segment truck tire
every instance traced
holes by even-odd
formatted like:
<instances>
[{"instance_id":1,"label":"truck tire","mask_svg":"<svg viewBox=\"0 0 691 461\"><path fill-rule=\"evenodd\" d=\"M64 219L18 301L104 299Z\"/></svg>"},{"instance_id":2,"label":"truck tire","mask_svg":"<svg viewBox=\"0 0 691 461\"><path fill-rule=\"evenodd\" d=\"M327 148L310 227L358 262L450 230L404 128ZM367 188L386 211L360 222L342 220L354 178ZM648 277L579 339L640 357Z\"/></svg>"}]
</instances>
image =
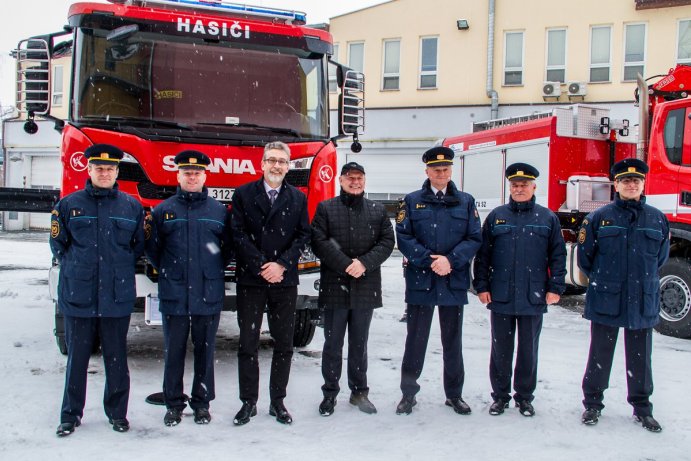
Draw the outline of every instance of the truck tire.
<instances>
[{"instance_id":1,"label":"truck tire","mask_svg":"<svg viewBox=\"0 0 691 461\"><path fill-rule=\"evenodd\" d=\"M67 355L67 347L66 343L65 334L64 318L58 309L57 302L54 302L55 322L54 334L59 352L63 355Z\"/></svg>"},{"instance_id":2,"label":"truck tire","mask_svg":"<svg viewBox=\"0 0 691 461\"><path fill-rule=\"evenodd\" d=\"M59 351L63 356L68 354L66 342L65 335L64 316L60 313L56 302L54 302L55 316L55 324L54 333L56 340L57 346ZM100 339L97 335L92 346L92 354L97 354L100 350Z\"/></svg>"},{"instance_id":3,"label":"truck tire","mask_svg":"<svg viewBox=\"0 0 691 461\"><path fill-rule=\"evenodd\" d=\"M312 309L298 309L295 313L295 319L294 338L293 343L294 347L304 347L308 345L313 338L316 328L316 323L312 321ZM317 314L318 310L313 312Z\"/></svg>"},{"instance_id":4,"label":"truck tire","mask_svg":"<svg viewBox=\"0 0 691 461\"><path fill-rule=\"evenodd\" d=\"M685 259L680 257L672 257L660 270L660 321L656 328L661 334L681 338L691 338L691 267Z\"/></svg>"}]
</instances>

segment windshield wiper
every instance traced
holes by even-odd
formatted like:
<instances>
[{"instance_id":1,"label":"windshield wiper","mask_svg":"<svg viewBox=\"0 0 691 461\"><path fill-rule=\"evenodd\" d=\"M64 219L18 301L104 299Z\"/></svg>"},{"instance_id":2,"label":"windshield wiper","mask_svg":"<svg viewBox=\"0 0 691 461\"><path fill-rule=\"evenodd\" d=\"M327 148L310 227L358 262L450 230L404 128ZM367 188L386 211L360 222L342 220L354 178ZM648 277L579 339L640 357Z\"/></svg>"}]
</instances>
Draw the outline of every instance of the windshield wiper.
<instances>
[{"instance_id":1,"label":"windshield wiper","mask_svg":"<svg viewBox=\"0 0 691 461\"><path fill-rule=\"evenodd\" d=\"M256 128L262 130L273 131L273 132L291 135L298 138L302 138L302 135L297 131L293 129L285 128L274 127L261 125L248 123L231 123L209 122L201 122L196 125L209 126L222 126L227 127Z\"/></svg>"},{"instance_id":2,"label":"windshield wiper","mask_svg":"<svg viewBox=\"0 0 691 461\"><path fill-rule=\"evenodd\" d=\"M122 123L136 126L147 125L153 128L158 127L167 127L189 131L193 131L192 127L188 125L176 122L166 120L150 119L145 119L136 117L118 116L105 116L101 117L91 116L87 116L82 119L103 121L104 122L113 122L121 124Z\"/></svg>"}]
</instances>

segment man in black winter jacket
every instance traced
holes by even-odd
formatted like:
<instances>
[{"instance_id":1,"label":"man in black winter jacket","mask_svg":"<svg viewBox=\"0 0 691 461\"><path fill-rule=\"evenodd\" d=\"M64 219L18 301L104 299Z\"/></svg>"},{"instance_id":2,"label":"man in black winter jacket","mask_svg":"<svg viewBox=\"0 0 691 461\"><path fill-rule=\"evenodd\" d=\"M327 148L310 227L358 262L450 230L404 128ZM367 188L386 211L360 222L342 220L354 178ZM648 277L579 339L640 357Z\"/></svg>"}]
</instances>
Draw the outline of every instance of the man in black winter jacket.
<instances>
[{"instance_id":1,"label":"man in black winter jacket","mask_svg":"<svg viewBox=\"0 0 691 461\"><path fill-rule=\"evenodd\" d=\"M350 402L364 412L370 414L376 413L376 407L368 400L367 367L367 341L374 308L382 306L381 274L380 265L391 255L395 240L392 226L382 205L364 198L365 169L353 161L343 166L339 180L341 187L341 196L319 203L312 225L312 249L321 260L319 305L324 311L324 331L325 339L322 358L323 392L324 398L319 407L321 416L330 416L334 411L342 368L342 351L346 329L348 329L348 384L351 391Z\"/></svg>"}]
</instances>

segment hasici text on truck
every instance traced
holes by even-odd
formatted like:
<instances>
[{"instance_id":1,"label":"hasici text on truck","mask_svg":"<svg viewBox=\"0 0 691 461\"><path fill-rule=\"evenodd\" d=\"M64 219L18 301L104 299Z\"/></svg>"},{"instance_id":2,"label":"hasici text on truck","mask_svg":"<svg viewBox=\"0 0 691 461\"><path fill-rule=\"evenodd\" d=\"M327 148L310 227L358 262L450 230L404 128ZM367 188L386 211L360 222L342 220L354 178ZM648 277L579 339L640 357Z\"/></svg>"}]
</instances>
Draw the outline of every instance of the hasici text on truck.
<instances>
[{"instance_id":1,"label":"hasici text on truck","mask_svg":"<svg viewBox=\"0 0 691 461\"><path fill-rule=\"evenodd\" d=\"M223 1L161 0L110 0L109 4L75 3L69 9L70 42L56 44L59 33L21 41L16 52L18 67L18 108L28 114L29 125L37 115L50 118L50 71L51 56L72 48L68 120L56 120L56 127L62 131L62 196L84 187L87 174L83 151L93 143L117 144L126 154L119 168L118 186L149 208L175 193L177 182L173 157L186 148L202 151L212 158L207 181L210 196L228 204L236 187L261 177L260 164L265 143L279 139L291 147L290 170L285 180L307 194L310 217L320 201L335 196L336 140L347 135L354 135L353 149L359 149L358 136L364 127L364 76L328 59L333 49L331 36L327 31L305 27L305 13L227 3ZM308 248L304 253L299 266L301 274L294 344L302 347L311 341L317 318L318 262ZM147 319L155 322L156 273L143 260L137 276L137 310L147 306ZM330 136L329 82L339 86L338 135ZM227 309L234 309L233 263L226 272ZM60 349L66 352L61 314L56 310L56 335ZM50 275L51 292L56 300L57 265Z\"/></svg>"},{"instance_id":2,"label":"hasici text on truck","mask_svg":"<svg viewBox=\"0 0 691 461\"><path fill-rule=\"evenodd\" d=\"M636 157L648 162L650 169L645 182L646 202L663 211L669 219L671 231L670 260L660 269L660 321L656 328L664 334L691 339L691 99L688 92L691 87L691 66L678 65L666 74L648 78L655 83L648 84L640 77L636 97L640 113L637 140L627 120L612 120L607 109L583 104L556 108L554 112L475 123L472 133L443 139L442 144L455 150L461 161L461 186L476 198L478 209L483 217L495 207L509 201L503 174L505 166L518 161L531 163L540 170L536 193L538 202L556 212L560 218L568 252L567 269L567 282L577 290L587 286L589 280L577 267L577 233L582 221L589 212L611 201L612 193L609 173L611 164L624 158Z\"/></svg>"}]
</instances>

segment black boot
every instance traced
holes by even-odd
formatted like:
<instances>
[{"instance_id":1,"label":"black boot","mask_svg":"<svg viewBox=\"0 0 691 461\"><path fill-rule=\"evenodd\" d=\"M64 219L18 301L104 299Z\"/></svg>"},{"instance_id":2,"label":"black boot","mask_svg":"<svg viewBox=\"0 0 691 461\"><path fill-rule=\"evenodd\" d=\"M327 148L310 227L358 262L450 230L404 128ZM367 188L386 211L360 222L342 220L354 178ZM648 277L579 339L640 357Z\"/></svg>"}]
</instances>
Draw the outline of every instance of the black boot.
<instances>
[{"instance_id":1,"label":"black boot","mask_svg":"<svg viewBox=\"0 0 691 461\"><path fill-rule=\"evenodd\" d=\"M529 417L531 417L535 415L535 411L533 406L530 401L524 400L523 401L517 402L516 401L515 406L519 408L519 412L524 416Z\"/></svg>"},{"instance_id":2,"label":"black boot","mask_svg":"<svg viewBox=\"0 0 691 461\"><path fill-rule=\"evenodd\" d=\"M241 408L236 415L233 421L234 425L242 425L247 424L250 420L250 418L257 415L256 405L252 402L247 401L243 403Z\"/></svg>"},{"instance_id":3,"label":"black boot","mask_svg":"<svg viewBox=\"0 0 691 461\"><path fill-rule=\"evenodd\" d=\"M56 432L56 435L60 437L65 437L71 435L75 431L76 427L80 426L80 419L72 422L64 422L58 425Z\"/></svg>"},{"instance_id":4,"label":"black boot","mask_svg":"<svg viewBox=\"0 0 691 461\"><path fill-rule=\"evenodd\" d=\"M586 425L594 425L598 423L599 417L601 414L600 410L593 408L587 408L582 415L582 423Z\"/></svg>"},{"instance_id":5,"label":"black boot","mask_svg":"<svg viewBox=\"0 0 691 461\"><path fill-rule=\"evenodd\" d=\"M454 411L458 414L464 415L468 415L471 413L471 409L469 406L462 398L459 397L457 398L446 399L445 405L452 407Z\"/></svg>"},{"instance_id":6,"label":"black boot","mask_svg":"<svg viewBox=\"0 0 691 461\"><path fill-rule=\"evenodd\" d=\"M349 400L349 403L358 407L359 410L365 413L370 414L377 414L377 409L373 404L368 398L368 393L352 393Z\"/></svg>"},{"instance_id":7,"label":"black boot","mask_svg":"<svg viewBox=\"0 0 691 461\"><path fill-rule=\"evenodd\" d=\"M276 417L276 421L280 423L289 425L293 422L292 417L286 408L281 400L277 400L271 402L269 410L269 414Z\"/></svg>"},{"instance_id":8,"label":"black boot","mask_svg":"<svg viewBox=\"0 0 691 461\"><path fill-rule=\"evenodd\" d=\"M197 424L208 424L212 419L208 408L195 408L194 411L194 422Z\"/></svg>"},{"instance_id":9,"label":"black boot","mask_svg":"<svg viewBox=\"0 0 691 461\"><path fill-rule=\"evenodd\" d=\"M130 428L129 421L125 418L119 419L115 419L109 418L109 422L112 426L112 429L117 432L127 432Z\"/></svg>"},{"instance_id":10,"label":"black boot","mask_svg":"<svg viewBox=\"0 0 691 461\"><path fill-rule=\"evenodd\" d=\"M499 399L497 400L496 400L490 405L489 410L489 414L494 416L503 414L505 409L509 407L509 403L503 400Z\"/></svg>"},{"instance_id":11,"label":"black boot","mask_svg":"<svg viewBox=\"0 0 691 461\"><path fill-rule=\"evenodd\" d=\"M396 410L396 414L400 415L403 414L411 414L413 407L417 404L415 396L404 395L401 400L397 406Z\"/></svg>"},{"instance_id":12,"label":"black boot","mask_svg":"<svg viewBox=\"0 0 691 461\"><path fill-rule=\"evenodd\" d=\"M322 401L319 406L319 411L320 415L325 416L329 416L333 414L335 410L335 407L337 402L335 397L325 397Z\"/></svg>"},{"instance_id":13,"label":"black boot","mask_svg":"<svg viewBox=\"0 0 691 461\"><path fill-rule=\"evenodd\" d=\"M640 422L642 425L642 427L651 432L661 432L662 428L660 424L654 419L652 415L646 416L639 416L635 416L637 422Z\"/></svg>"},{"instance_id":14,"label":"black boot","mask_svg":"<svg viewBox=\"0 0 691 461\"><path fill-rule=\"evenodd\" d=\"M182 417L182 410L177 408L169 408L164 416L164 424L170 427L178 425L181 421Z\"/></svg>"}]
</instances>

